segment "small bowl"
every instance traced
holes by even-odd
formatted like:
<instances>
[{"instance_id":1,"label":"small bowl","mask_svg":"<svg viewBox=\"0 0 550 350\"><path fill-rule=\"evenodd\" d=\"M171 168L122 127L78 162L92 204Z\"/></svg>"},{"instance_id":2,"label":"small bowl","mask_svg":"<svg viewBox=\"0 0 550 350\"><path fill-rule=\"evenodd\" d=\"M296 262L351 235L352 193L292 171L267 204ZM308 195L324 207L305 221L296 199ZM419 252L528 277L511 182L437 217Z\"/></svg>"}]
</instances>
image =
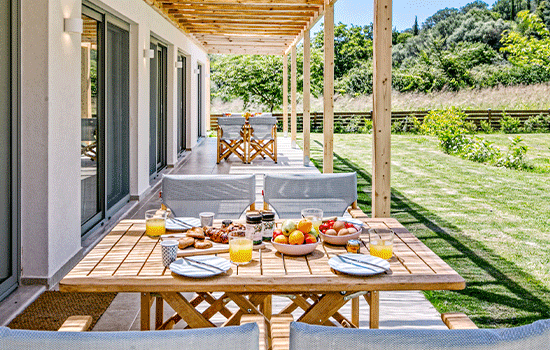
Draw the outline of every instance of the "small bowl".
<instances>
[{"instance_id":1,"label":"small bowl","mask_svg":"<svg viewBox=\"0 0 550 350\"><path fill-rule=\"evenodd\" d=\"M319 243L319 240L315 243L296 245L277 243L272 240L271 241L274 248L281 253L292 256L297 256L306 255L312 253L316 248Z\"/></svg>"},{"instance_id":2,"label":"small bowl","mask_svg":"<svg viewBox=\"0 0 550 350\"><path fill-rule=\"evenodd\" d=\"M358 239L360 236L362 232L362 228L356 225L353 226L358 230L356 233L340 236L327 235L321 232L319 233L322 238L323 242L325 242L334 245L343 246L347 244L348 240L353 239Z\"/></svg>"}]
</instances>

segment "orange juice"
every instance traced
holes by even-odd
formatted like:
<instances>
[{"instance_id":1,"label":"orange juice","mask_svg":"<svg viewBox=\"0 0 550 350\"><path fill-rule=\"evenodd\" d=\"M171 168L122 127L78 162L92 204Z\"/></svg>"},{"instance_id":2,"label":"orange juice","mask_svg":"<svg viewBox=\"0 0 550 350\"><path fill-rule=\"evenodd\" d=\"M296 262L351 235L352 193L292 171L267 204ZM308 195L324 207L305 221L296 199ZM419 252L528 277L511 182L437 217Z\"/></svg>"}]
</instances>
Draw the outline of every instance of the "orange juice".
<instances>
[{"instance_id":1,"label":"orange juice","mask_svg":"<svg viewBox=\"0 0 550 350\"><path fill-rule=\"evenodd\" d=\"M369 250L371 255L379 257L383 259L387 260L391 258L393 254L393 245L391 241L389 240L384 240L380 239L376 241L371 241L369 245Z\"/></svg>"},{"instance_id":2,"label":"orange juice","mask_svg":"<svg viewBox=\"0 0 550 350\"><path fill-rule=\"evenodd\" d=\"M146 234L151 237L156 237L162 235L166 233L165 224L166 220L163 218L151 218L146 220Z\"/></svg>"},{"instance_id":3,"label":"orange juice","mask_svg":"<svg viewBox=\"0 0 550 350\"><path fill-rule=\"evenodd\" d=\"M246 264L252 260L252 252L253 244L252 240L245 238L233 238L235 239L230 239L229 244L230 261L237 264Z\"/></svg>"}]
</instances>

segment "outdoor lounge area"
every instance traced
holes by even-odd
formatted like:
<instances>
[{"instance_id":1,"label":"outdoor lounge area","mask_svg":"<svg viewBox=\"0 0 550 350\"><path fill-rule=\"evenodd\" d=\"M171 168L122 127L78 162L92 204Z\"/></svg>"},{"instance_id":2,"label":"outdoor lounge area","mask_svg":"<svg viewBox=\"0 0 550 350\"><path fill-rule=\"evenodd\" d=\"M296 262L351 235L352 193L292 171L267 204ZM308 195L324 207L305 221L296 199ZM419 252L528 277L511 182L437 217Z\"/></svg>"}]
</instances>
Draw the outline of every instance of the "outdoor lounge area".
<instances>
[{"instance_id":1,"label":"outdoor lounge area","mask_svg":"<svg viewBox=\"0 0 550 350\"><path fill-rule=\"evenodd\" d=\"M9 160L0 170L0 217L6 225L0 232L0 349L156 349L329 349L394 348L398 349L547 348L550 341L550 309L533 289L546 290L536 282L526 288L529 273L508 279L509 264L491 265L481 245L470 248L447 232L455 229L409 204L394 182L406 183L412 193L414 183L392 175L392 166L407 166L400 155L393 159L392 113L392 0L374 0L372 135L359 139L335 135L335 45L334 0L10 0L0 5L0 42L10 49L1 54L0 97L0 155ZM210 55L282 55L282 121L268 113L229 113L211 119ZM312 133L310 116L311 80L311 53L310 30L323 19L323 113L321 133ZM528 311L493 320L485 314L466 315L471 306L464 302L488 285L516 293L501 304ZM484 291L482 301L490 313L499 293ZM302 93L298 98L298 70L302 71ZM356 147L346 156L340 151L350 143ZM469 270L455 260L476 264ZM303 67L296 65L300 46ZM419 140L419 150L431 140ZM453 183L444 192L453 196ZM477 276L490 277L478 284ZM299 99L302 116L298 125Z\"/></svg>"}]
</instances>

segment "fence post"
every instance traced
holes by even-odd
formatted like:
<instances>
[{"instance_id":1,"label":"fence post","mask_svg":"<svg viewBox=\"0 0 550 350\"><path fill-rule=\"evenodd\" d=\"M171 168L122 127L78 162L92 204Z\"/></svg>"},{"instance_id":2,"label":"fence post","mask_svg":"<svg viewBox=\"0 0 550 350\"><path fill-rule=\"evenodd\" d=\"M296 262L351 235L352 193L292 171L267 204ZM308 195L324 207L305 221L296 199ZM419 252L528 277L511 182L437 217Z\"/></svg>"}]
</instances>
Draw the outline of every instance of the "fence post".
<instances>
[{"instance_id":1,"label":"fence post","mask_svg":"<svg viewBox=\"0 0 550 350\"><path fill-rule=\"evenodd\" d=\"M317 131L317 112L314 112L313 117L313 124L314 122L313 128L315 131L316 133Z\"/></svg>"},{"instance_id":2,"label":"fence post","mask_svg":"<svg viewBox=\"0 0 550 350\"><path fill-rule=\"evenodd\" d=\"M491 108L488 108L488 122L489 126L492 126L492 119Z\"/></svg>"}]
</instances>

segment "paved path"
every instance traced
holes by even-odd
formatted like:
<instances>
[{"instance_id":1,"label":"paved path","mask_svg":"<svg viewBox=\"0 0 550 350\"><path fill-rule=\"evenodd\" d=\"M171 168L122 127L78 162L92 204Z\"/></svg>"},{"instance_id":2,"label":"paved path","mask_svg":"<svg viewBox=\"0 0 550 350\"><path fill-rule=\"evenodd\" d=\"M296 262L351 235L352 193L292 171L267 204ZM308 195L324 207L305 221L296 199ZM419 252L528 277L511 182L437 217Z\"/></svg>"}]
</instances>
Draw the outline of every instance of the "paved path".
<instances>
[{"instance_id":1,"label":"paved path","mask_svg":"<svg viewBox=\"0 0 550 350\"><path fill-rule=\"evenodd\" d=\"M261 190L263 186L263 175L267 173L320 173L311 163L307 166L303 166L303 157L301 149L293 149L290 145L290 139L280 137L278 141L278 164L268 159L264 160L256 158L251 164L244 164L235 156L231 156L228 161L223 161L217 166L216 161L216 138L207 138L189 154L173 169L167 169L166 173L175 174L249 174L253 173L257 175L257 207L261 208L262 203ZM380 328L433 328L446 329L437 311L425 298L421 292L415 291L401 291L397 292L380 292ZM93 331L139 330L140 325L139 312L140 305L139 294L133 293L119 293L113 302L95 326ZM149 196L145 198L128 214L127 218L143 218L145 210L160 207L160 201L158 197L159 184L155 184ZM368 328L368 306L364 299L360 297L360 328ZM278 312L288 303L288 299L281 297L273 297L273 312ZM342 310L343 314L351 317L351 303L347 303ZM174 312L165 304L165 317L171 317ZM217 324L221 324L225 319L219 315L211 320ZM236 310L236 305L229 303L228 308ZM181 322L174 328L182 328L186 325ZM295 312L295 320L299 316L300 312ZM186 297L191 298L190 292Z\"/></svg>"}]
</instances>

